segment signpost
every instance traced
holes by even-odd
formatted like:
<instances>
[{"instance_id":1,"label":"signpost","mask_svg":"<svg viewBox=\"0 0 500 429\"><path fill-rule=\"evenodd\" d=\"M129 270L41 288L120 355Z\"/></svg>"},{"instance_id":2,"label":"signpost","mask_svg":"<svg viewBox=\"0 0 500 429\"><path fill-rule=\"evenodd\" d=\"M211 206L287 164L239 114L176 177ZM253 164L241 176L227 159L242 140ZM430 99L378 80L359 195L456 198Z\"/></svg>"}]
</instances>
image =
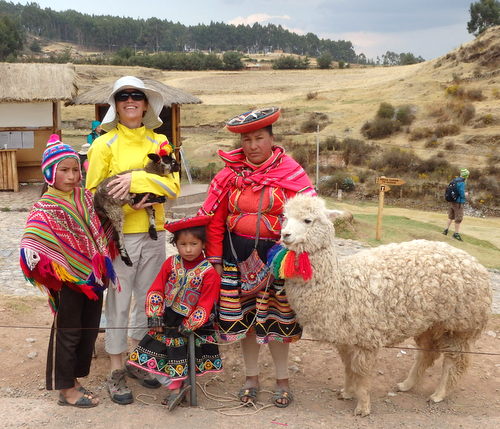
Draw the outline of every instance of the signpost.
<instances>
[{"instance_id":1,"label":"signpost","mask_svg":"<svg viewBox=\"0 0 500 429\"><path fill-rule=\"evenodd\" d=\"M376 182L379 184L379 202L377 219L376 230L376 239L379 240L381 239L382 222L382 217L384 201L384 195L386 191L387 193L391 189L389 185L398 186L405 184L404 180L397 178L388 178L384 176L380 176L382 177L378 177Z\"/></svg>"}]
</instances>

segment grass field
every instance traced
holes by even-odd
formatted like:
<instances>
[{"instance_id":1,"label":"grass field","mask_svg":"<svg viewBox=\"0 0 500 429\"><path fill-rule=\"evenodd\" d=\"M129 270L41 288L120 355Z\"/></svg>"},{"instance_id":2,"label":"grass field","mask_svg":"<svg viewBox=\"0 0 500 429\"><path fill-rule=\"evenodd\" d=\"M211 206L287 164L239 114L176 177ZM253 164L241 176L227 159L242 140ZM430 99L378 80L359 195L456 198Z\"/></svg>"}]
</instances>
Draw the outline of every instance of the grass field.
<instances>
[{"instance_id":1,"label":"grass field","mask_svg":"<svg viewBox=\"0 0 500 429\"><path fill-rule=\"evenodd\" d=\"M415 239L425 239L437 241L444 241L456 247L466 251L477 258L481 263L490 268L500 269L500 218L476 218L468 216L465 217L460 231L464 241L460 242L452 238L451 234L444 236L442 232L446 223L446 214L420 210L391 207L383 207L382 239L378 242L375 238L378 207L375 203L364 203L360 205L346 202L341 202L328 198L327 203L329 208L348 210L353 214L355 222L355 231L346 230L338 231L338 236L358 240L373 246L395 242L400 242Z\"/></svg>"}]
</instances>

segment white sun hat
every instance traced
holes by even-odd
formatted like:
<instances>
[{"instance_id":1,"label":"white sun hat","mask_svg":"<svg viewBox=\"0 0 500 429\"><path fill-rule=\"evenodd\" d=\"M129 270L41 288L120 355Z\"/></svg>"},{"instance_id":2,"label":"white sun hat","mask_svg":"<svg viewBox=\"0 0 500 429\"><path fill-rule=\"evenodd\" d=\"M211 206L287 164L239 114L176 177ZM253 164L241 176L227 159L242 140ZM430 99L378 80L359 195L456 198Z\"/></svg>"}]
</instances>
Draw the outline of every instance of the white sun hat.
<instances>
[{"instance_id":1,"label":"white sun hat","mask_svg":"<svg viewBox=\"0 0 500 429\"><path fill-rule=\"evenodd\" d=\"M143 123L146 128L153 129L157 128L163 123L159 116L163 107L164 103L162 95L156 90L150 87L146 86L144 82L136 77L132 76L125 76L120 78L114 83L112 92L109 97L108 102L110 106L105 116L102 121L101 126L105 131L109 131L114 128L119 121L116 111L115 99L114 98L115 94L126 89L137 89L141 91L146 95L148 103L148 108L143 117Z\"/></svg>"}]
</instances>

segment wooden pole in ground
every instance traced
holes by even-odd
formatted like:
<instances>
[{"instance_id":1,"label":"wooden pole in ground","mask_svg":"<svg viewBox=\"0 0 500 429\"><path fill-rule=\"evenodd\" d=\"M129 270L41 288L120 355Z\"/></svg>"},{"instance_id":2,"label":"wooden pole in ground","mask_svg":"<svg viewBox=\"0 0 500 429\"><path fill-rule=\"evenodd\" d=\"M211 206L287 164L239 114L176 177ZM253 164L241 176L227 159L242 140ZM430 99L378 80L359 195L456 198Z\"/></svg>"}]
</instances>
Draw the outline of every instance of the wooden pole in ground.
<instances>
[{"instance_id":1,"label":"wooden pole in ground","mask_svg":"<svg viewBox=\"0 0 500 429\"><path fill-rule=\"evenodd\" d=\"M377 217L376 230L376 240L381 240L382 226L383 207L384 205L384 194L388 187L385 185L380 185L379 190L379 201Z\"/></svg>"}]
</instances>

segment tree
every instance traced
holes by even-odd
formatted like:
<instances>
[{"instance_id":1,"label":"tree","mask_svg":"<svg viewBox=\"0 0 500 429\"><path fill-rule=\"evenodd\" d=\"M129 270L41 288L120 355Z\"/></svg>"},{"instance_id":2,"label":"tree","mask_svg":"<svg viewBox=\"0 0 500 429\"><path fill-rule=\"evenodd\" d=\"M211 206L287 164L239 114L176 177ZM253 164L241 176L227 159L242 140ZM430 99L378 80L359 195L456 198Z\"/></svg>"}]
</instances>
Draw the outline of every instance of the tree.
<instances>
[{"instance_id":1,"label":"tree","mask_svg":"<svg viewBox=\"0 0 500 429\"><path fill-rule=\"evenodd\" d=\"M7 16L0 16L0 60L3 60L9 56L14 58L23 47L24 39L24 35L20 26L12 19Z\"/></svg>"},{"instance_id":2,"label":"tree","mask_svg":"<svg viewBox=\"0 0 500 429\"><path fill-rule=\"evenodd\" d=\"M471 18L467 25L468 32L477 36L483 32L488 28L496 25L500 25L500 1L496 0L481 0L475 3L471 3L470 8L470 14Z\"/></svg>"},{"instance_id":3,"label":"tree","mask_svg":"<svg viewBox=\"0 0 500 429\"><path fill-rule=\"evenodd\" d=\"M243 64L241 60L241 54L237 52L231 51L224 53L223 58L224 68L227 70L240 70L243 68Z\"/></svg>"},{"instance_id":4,"label":"tree","mask_svg":"<svg viewBox=\"0 0 500 429\"><path fill-rule=\"evenodd\" d=\"M331 65L333 59L330 53L328 51L317 58L317 62L318 68L323 69L329 69Z\"/></svg>"}]
</instances>

